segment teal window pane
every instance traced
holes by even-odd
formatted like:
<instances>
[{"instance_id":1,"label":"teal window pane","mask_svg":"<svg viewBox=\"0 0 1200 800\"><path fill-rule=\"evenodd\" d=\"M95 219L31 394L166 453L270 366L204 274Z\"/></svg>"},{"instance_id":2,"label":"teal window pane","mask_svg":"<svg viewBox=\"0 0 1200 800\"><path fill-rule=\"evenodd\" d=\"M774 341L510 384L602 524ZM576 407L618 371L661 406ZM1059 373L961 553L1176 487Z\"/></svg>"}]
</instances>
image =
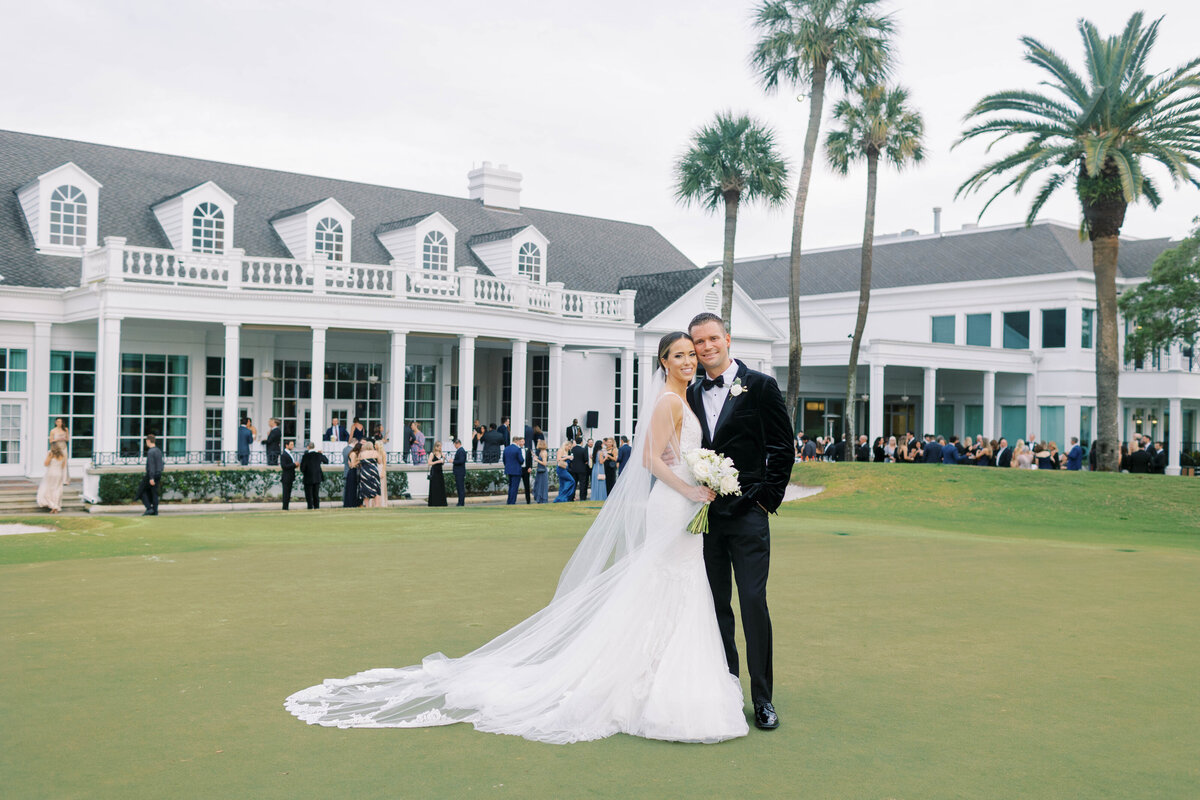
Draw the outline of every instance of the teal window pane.
<instances>
[{"instance_id":1,"label":"teal window pane","mask_svg":"<svg viewBox=\"0 0 1200 800\"><path fill-rule=\"evenodd\" d=\"M179 355L172 355L168 357L168 370L170 374L177 375L186 375L188 370L188 360L187 356Z\"/></svg>"},{"instance_id":2,"label":"teal window pane","mask_svg":"<svg viewBox=\"0 0 1200 800\"><path fill-rule=\"evenodd\" d=\"M9 349L8 370L25 370L27 367L27 351L23 349Z\"/></svg>"},{"instance_id":3,"label":"teal window pane","mask_svg":"<svg viewBox=\"0 0 1200 800\"><path fill-rule=\"evenodd\" d=\"M964 405L964 430L963 435L972 439L977 436L983 434L983 405Z\"/></svg>"},{"instance_id":4,"label":"teal window pane","mask_svg":"<svg viewBox=\"0 0 1200 800\"><path fill-rule=\"evenodd\" d=\"M938 404L935 409L935 429L937 435L942 435L948 438L953 434L954 422L954 406L951 404Z\"/></svg>"},{"instance_id":5,"label":"teal window pane","mask_svg":"<svg viewBox=\"0 0 1200 800\"><path fill-rule=\"evenodd\" d=\"M1026 438L1026 406L1001 406L1001 435L1008 440L1010 446L1015 446L1016 442Z\"/></svg>"},{"instance_id":6,"label":"teal window pane","mask_svg":"<svg viewBox=\"0 0 1200 800\"><path fill-rule=\"evenodd\" d=\"M168 394L175 395L187 395L187 376L172 376L168 378L167 390Z\"/></svg>"},{"instance_id":7,"label":"teal window pane","mask_svg":"<svg viewBox=\"0 0 1200 800\"><path fill-rule=\"evenodd\" d=\"M1086 308L1082 310L1082 320L1081 343L1082 348L1089 349L1093 347L1093 336L1095 317L1095 310Z\"/></svg>"},{"instance_id":8,"label":"teal window pane","mask_svg":"<svg viewBox=\"0 0 1200 800\"><path fill-rule=\"evenodd\" d=\"M67 392L69 387L68 382L69 375L60 372L58 373L52 372L50 376L50 393L62 393Z\"/></svg>"},{"instance_id":9,"label":"teal window pane","mask_svg":"<svg viewBox=\"0 0 1200 800\"><path fill-rule=\"evenodd\" d=\"M21 392L26 390L26 372L22 371L18 372L9 372L8 391Z\"/></svg>"},{"instance_id":10,"label":"teal window pane","mask_svg":"<svg viewBox=\"0 0 1200 800\"><path fill-rule=\"evenodd\" d=\"M1062 348L1066 346L1066 309L1050 309L1042 311L1042 348Z\"/></svg>"},{"instance_id":11,"label":"teal window pane","mask_svg":"<svg viewBox=\"0 0 1200 800\"><path fill-rule=\"evenodd\" d=\"M1007 349L1027 349L1029 345L1029 311L1020 311L1018 312L1005 312L1003 316L1003 347Z\"/></svg>"},{"instance_id":12,"label":"teal window pane","mask_svg":"<svg viewBox=\"0 0 1200 800\"><path fill-rule=\"evenodd\" d=\"M1065 427L1064 406L1040 406L1040 428L1038 435L1041 441L1048 441L1056 443L1061 449L1064 443Z\"/></svg>"},{"instance_id":13,"label":"teal window pane","mask_svg":"<svg viewBox=\"0 0 1200 800\"><path fill-rule=\"evenodd\" d=\"M1092 429L1093 421L1094 407L1088 406L1082 406L1080 410L1080 435L1081 443L1086 446L1090 446L1093 436Z\"/></svg>"},{"instance_id":14,"label":"teal window pane","mask_svg":"<svg viewBox=\"0 0 1200 800\"><path fill-rule=\"evenodd\" d=\"M966 344L972 346L991 347L991 313L971 314L966 316Z\"/></svg>"},{"instance_id":15,"label":"teal window pane","mask_svg":"<svg viewBox=\"0 0 1200 800\"><path fill-rule=\"evenodd\" d=\"M952 315L948 316L936 316L932 317L932 336L931 341L934 343L941 343L954 344L955 338L955 317Z\"/></svg>"}]
</instances>

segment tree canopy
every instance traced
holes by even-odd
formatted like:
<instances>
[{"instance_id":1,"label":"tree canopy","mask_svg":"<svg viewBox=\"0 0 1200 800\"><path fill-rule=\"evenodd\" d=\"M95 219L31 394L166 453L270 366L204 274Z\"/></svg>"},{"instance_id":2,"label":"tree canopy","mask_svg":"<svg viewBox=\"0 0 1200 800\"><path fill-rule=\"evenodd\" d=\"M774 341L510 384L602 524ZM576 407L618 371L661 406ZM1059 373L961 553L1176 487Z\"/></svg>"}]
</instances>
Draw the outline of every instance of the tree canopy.
<instances>
[{"instance_id":1,"label":"tree canopy","mask_svg":"<svg viewBox=\"0 0 1200 800\"><path fill-rule=\"evenodd\" d=\"M1151 352L1164 349L1175 343L1193 345L1200 334L1200 218L1196 218L1196 228L1179 245L1160 254L1153 264L1147 281L1122 296L1119 301L1120 310L1126 319L1132 323L1125 342L1124 355L1127 361L1141 359Z\"/></svg>"}]
</instances>

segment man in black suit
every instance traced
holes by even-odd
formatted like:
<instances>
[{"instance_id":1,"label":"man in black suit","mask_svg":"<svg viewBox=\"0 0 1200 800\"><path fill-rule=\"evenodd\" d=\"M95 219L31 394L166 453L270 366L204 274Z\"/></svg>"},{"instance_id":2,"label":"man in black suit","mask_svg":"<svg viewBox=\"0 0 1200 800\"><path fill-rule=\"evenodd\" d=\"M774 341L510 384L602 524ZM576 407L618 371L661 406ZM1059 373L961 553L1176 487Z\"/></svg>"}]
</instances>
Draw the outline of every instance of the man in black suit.
<instances>
[{"instance_id":1,"label":"man in black suit","mask_svg":"<svg viewBox=\"0 0 1200 800\"><path fill-rule=\"evenodd\" d=\"M146 471L138 493L145 508L143 515L158 515L158 503L161 487L161 479L164 463L162 450L156 446L156 435L150 434L145 439Z\"/></svg>"},{"instance_id":2,"label":"man in black suit","mask_svg":"<svg viewBox=\"0 0 1200 800\"><path fill-rule=\"evenodd\" d=\"M570 426L566 427L566 439L569 441L574 441L577 439L581 439L583 435L583 431L577 418L575 418Z\"/></svg>"},{"instance_id":3,"label":"man in black suit","mask_svg":"<svg viewBox=\"0 0 1200 800\"><path fill-rule=\"evenodd\" d=\"M452 464L452 469L456 487L457 497L457 506L464 506L465 502L465 482L467 455L465 448L463 448L461 440L456 438L452 441L456 449Z\"/></svg>"},{"instance_id":4,"label":"man in black suit","mask_svg":"<svg viewBox=\"0 0 1200 800\"><path fill-rule=\"evenodd\" d=\"M1140 441L1135 437L1131 443L1131 450L1124 460L1122 465L1122 469L1127 469L1130 473L1145 474L1149 472L1150 464L1150 458L1147 452L1141 448Z\"/></svg>"},{"instance_id":5,"label":"man in black suit","mask_svg":"<svg viewBox=\"0 0 1200 800\"><path fill-rule=\"evenodd\" d=\"M589 487L589 475L590 471L588 450L583 445L582 436L575 438L575 444L571 451L571 458L568 469L576 481L577 499L581 501L586 501Z\"/></svg>"},{"instance_id":6,"label":"man in black suit","mask_svg":"<svg viewBox=\"0 0 1200 800\"><path fill-rule=\"evenodd\" d=\"M315 449L315 444L309 440L306 444L306 451L300 462L300 469L303 481L307 507L309 509L319 509L320 499L320 485L323 478L322 465L330 463L327 456L323 453Z\"/></svg>"},{"instance_id":7,"label":"man in black suit","mask_svg":"<svg viewBox=\"0 0 1200 800\"><path fill-rule=\"evenodd\" d=\"M289 505L296 472L296 463L293 458L294 448L294 440L287 440L281 455L277 457L281 468L282 508L285 511L289 510Z\"/></svg>"},{"instance_id":8,"label":"man in black suit","mask_svg":"<svg viewBox=\"0 0 1200 800\"><path fill-rule=\"evenodd\" d=\"M269 418L269 430L267 438L261 442L265 447L268 466L273 466L278 465L280 461L281 443L281 430L279 427L279 420L275 418Z\"/></svg>"},{"instance_id":9,"label":"man in black suit","mask_svg":"<svg viewBox=\"0 0 1200 800\"><path fill-rule=\"evenodd\" d=\"M521 476L527 505L531 503L531 474L535 464L531 439L526 438L523 444L524 452L523 454L524 458Z\"/></svg>"},{"instance_id":10,"label":"man in black suit","mask_svg":"<svg viewBox=\"0 0 1200 800\"><path fill-rule=\"evenodd\" d=\"M837 462L841 462L846 460L846 444L844 436L840 436L832 446L830 460Z\"/></svg>"},{"instance_id":11,"label":"man in black suit","mask_svg":"<svg viewBox=\"0 0 1200 800\"><path fill-rule=\"evenodd\" d=\"M1167 452L1164 448L1162 442L1154 442L1154 455L1152 460L1153 466L1153 472L1160 475L1165 474L1165 470L1168 465L1169 456Z\"/></svg>"},{"instance_id":12,"label":"man in black suit","mask_svg":"<svg viewBox=\"0 0 1200 800\"><path fill-rule=\"evenodd\" d=\"M624 470L631 456L632 450L630 445L628 436L622 435L620 438L621 444L618 450L618 478Z\"/></svg>"},{"instance_id":13,"label":"man in black suit","mask_svg":"<svg viewBox=\"0 0 1200 800\"><path fill-rule=\"evenodd\" d=\"M1013 453L1011 448L1009 447L1007 439L1002 437L999 442L999 449L996 460L996 467L1010 467Z\"/></svg>"},{"instance_id":14,"label":"man in black suit","mask_svg":"<svg viewBox=\"0 0 1200 800\"><path fill-rule=\"evenodd\" d=\"M499 431L494 423L491 423L488 430L483 436L483 444L482 461L485 463L498 463L501 459L502 451L506 443L503 433Z\"/></svg>"},{"instance_id":15,"label":"man in black suit","mask_svg":"<svg viewBox=\"0 0 1200 800\"><path fill-rule=\"evenodd\" d=\"M868 437L865 435L860 435L856 450L855 458L856 462L870 462L872 453L871 448L868 442Z\"/></svg>"},{"instance_id":16,"label":"man in black suit","mask_svg":"<svg viewBox=\"0 0 1200 800\"><path fill-rule=\"evenodd\" d=\"M336 415L331 418L331 424L323 436L323 441L345 442L349 441L349 435L344 423L343 425Z\"/></svg>"},{"instance_id":17,"label":"man in black suit","mask_svg":"<svg viewBox=\"0 0 1200 800\"><path fill-rule=\"evenodd\" d=\"M503 445L506 446L511 443L510 421L508 417L503 417L500 426L496 429L503 435Z\"/></svg>"}]
</instances>

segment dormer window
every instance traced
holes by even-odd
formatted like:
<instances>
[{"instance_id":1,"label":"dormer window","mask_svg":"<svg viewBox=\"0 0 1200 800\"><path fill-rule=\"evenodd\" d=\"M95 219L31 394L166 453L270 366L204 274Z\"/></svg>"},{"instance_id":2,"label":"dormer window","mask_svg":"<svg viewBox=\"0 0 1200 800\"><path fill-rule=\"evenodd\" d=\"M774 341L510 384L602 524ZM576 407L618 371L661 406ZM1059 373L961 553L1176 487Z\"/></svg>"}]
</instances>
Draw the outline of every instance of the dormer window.
<instances>
[{"instance_id":1,"label":"dormer window","mask_svg":"<svg viewBox=\"0 0 1200 800\"><path fill-rule=\"evenodd\" d=\"M85 246L87 239L87 198L81 190L71 185L63 185L56 188L52 194L50 202L49 235L49 243L53 245L72 246Z\"/></svg>"},{"instance_id":2,"label":"dormer window","mask_svg":"<svg viewBox=\"0 0 1200 800\"><path fill-rule=\"evenodd\" d=\"M424 238L422 254L422 268L432 276L442 277L449 272L449 244L447 238L439 231L435 230L429 232Z\"/></svg>"},{"instance_id":3,"label":"dormer window","mask_svg":"<svg viewBox=\"0 0 1200 800\"><path fill-rule=\"evenodd\" d=\"M342 224L331 217L325 217L317 223L315 233L314 252L318 254L325 253L330 261L343 261L344 239Z\"/></svg>"},{"instance_id":4,"label":"dormer window","mask_svg":"<svg viewBox=\"0 0 1200 800\"><path fill-rule=\"evenodd\" d=\"M224 252L225 230L225 219L224 214L220 207L213 203L205 202L196 206L192 216L192 252L220 254Z\"/></svg>"},{"instance_id":5,"label":"dormer window","mask_svg":"<svg viewBox=\"0 0 1200 800\"><path fill-rule=\"evenodd\" d=\"M534 242L528 242L522 245L518 253L518 274L535 282L541 282L541 269L542 259L541 250Z\"/></svg>"}]
</instances>

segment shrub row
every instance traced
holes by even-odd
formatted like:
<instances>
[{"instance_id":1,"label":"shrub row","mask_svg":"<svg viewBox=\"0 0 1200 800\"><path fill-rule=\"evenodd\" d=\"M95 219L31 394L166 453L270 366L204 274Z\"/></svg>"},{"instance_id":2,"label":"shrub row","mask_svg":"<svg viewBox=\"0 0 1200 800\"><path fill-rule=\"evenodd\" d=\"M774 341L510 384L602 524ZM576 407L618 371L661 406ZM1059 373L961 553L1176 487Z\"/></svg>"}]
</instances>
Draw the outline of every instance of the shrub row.
<instances>
[{"instance_id":1,"label":"shrub row","mask_svg":"<svg viewBox=\"0 0 1200 800\"><path fill-rule=\"evenodd\" d=\"M226 502L276 501L282 494L279 469L243 470L187 470L171 469L163 472L160 500L220 500ZM134 502L143 477L142 473L108 473L100 476L98 492L101 504L108 505L130 504ZM342 471L328 471L321 485L322 500L341 500L344 487L344 477ZM395 499L408 492L408 477L406 472L397 470L387 472L388 497ZM303 485L298 481L292 486L292 499L304 500Z\"/></svg>"}]
</instances>

